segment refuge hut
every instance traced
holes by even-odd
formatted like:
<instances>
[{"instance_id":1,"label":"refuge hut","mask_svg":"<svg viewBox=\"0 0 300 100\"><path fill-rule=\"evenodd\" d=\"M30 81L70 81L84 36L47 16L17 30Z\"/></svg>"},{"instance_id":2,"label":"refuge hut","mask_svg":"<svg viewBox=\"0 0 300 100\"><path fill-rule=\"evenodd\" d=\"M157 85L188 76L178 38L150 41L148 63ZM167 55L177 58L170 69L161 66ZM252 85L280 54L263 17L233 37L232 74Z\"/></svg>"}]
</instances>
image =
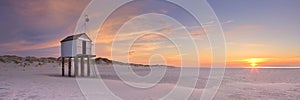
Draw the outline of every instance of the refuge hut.
<instances>
[{"instance_id":1,"label":"refuge hut","mask_svg":"<svg viewBox=\"0 0 300 100\"><path fill-rule=\"evenodd\" d=\"M91 72L91 66L90 68L91 58L96 57L96 55L93 55L92 52L92 41L88 36L87 34L83 33L80 34L77 34L69 36L65 38L61 41L61 49L62 67L62 74L64 77L65 73L65 61L68 61L68 75L71 76L72 76L72 69L71 71L72 65L72 61L73 59L74 67L74 76L85 76L85 74L88 76L90 76ZM80 65L79 63L80 61ZM85 63L86 61L86 65ZM69 60L66 60L67 59Z\"/></svg>"}]
</instances>

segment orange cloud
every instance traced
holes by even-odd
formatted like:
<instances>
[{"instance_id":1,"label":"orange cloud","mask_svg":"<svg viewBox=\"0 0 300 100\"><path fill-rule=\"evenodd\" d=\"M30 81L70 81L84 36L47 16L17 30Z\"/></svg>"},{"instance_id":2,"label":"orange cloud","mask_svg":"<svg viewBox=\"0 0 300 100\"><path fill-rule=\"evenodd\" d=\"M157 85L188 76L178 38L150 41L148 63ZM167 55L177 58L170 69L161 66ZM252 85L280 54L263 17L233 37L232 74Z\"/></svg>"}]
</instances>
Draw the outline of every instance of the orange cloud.
<instances>
[{"instance_id":1,"label":"orange cloud","mask_svg":"<svg viewBox=\"0 0 300 100\"><path fill-rule=\"evenodd\" d=\"M60 46L59 42L56 42L61 40L58 39L56 40L50 41L42 43L38 43L36 44L23 40L13 42L9 43L0 44L0 46L6 49L6 50L13 51L19 51L30 50L41 49L55 47Z\"/></svg>"}]
</instances>

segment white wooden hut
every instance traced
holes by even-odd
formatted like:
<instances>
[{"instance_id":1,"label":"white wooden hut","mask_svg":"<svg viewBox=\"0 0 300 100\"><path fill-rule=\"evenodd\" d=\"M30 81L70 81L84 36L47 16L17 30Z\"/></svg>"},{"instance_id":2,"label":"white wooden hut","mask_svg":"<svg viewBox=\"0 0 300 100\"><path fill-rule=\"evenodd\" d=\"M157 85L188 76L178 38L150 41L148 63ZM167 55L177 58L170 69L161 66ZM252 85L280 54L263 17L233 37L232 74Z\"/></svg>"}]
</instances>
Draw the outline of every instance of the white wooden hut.
<instances>
[{"instance_id":1,"label":"white wooden hut","mask_svg":"<svg viewBox=\"0 0 300 100\"><path fill-rule=\"evenodd\" d=\"M78 64L79 60L78 60L80 57L80 67L81 67L80 71L81 71L80 75L83 76L84 76L84 68L85 70L84 64L86 58L87 62L87 74L90 75L90 58L94 57L96 56L92 54L92 41L88 36L87 34L83 33L79 34L72 35L67 37L61 41L61 49L62 67L62 74L64 77L64 68L65 58L68 58L69 66L69 71L68 73L70 77L71 75L71 62L73 58L74 60L74 75L77 76L79 75L79 70L78 72L79 67Z\"/></svg>"},{"instance_id":2,"label":"white wooden hut","mask_svg":"<svg viewBox=\"0 0 300 100\"><path fill-rule=\"evenodd\" d=\"M88 34L82 33L80 34L78 34L66 37L66 38L61 41L61 52L62 57L74 57L78 55L92 55L92 43L91 39L86 35Z\"/></svg>"}]
</instances>

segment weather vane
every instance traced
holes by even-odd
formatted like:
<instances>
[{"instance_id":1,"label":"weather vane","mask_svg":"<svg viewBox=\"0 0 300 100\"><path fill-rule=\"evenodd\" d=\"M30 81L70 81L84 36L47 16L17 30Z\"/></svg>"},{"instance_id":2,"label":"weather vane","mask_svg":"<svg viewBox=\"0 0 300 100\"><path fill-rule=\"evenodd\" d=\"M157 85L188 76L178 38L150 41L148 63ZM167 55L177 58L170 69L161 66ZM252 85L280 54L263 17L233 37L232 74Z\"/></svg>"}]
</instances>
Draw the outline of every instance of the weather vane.
<instances>
[{"instance_id":1,"label":"weather vane","mask_svg":"<svg viewBox=\"0 0 300 100\"><path fill-rule=\"evenodd\" d=\"M86 23L90 21L89 20L88 15L85 15L85 21Z\"/></svg>"},{"instance_id":2,"label":"weather vane","mask_svg":"<svg viewBox=\"0 0 300 100\"><path fill-rule=\"evenodd\" d=\"M85 15L85 19L84 28L84 32L88 33L87 24L90 20L88 16L89 15Z\"/></svg>"}]
</instances>

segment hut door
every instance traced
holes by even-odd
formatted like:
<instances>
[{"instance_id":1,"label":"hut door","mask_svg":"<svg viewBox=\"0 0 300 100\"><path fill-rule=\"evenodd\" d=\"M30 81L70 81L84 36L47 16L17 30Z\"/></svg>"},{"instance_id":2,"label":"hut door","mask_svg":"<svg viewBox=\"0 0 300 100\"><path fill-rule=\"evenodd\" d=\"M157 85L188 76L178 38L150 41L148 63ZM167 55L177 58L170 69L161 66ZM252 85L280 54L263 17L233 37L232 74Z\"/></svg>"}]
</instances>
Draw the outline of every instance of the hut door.
<instances>
[{"instance_id":1,"label":"hut door","mask_svg":"<svg viewBox=\"0 0 300 100\"><path fill-rule=\"evenodd\" d=\"M82 41L82 54L86 54L86 41Z\"/></svg>"}]
</instances>

